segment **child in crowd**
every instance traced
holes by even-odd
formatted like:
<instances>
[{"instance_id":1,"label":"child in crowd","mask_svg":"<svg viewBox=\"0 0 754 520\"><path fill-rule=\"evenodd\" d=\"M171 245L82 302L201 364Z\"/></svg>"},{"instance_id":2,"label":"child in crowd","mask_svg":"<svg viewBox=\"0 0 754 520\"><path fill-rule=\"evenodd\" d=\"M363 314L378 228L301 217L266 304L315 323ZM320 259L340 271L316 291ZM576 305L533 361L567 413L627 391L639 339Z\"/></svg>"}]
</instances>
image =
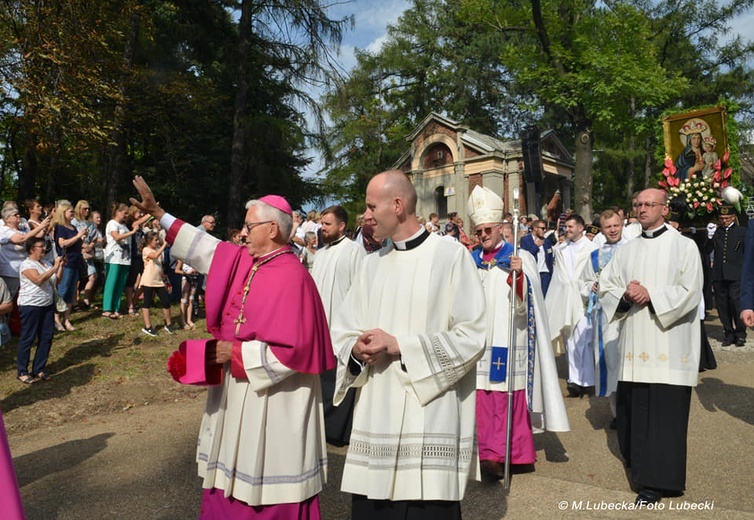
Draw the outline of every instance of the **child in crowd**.
<instances>
[{"instance_id":1,"label":"child in crowd","mask_svg":"<svg viewBox=\"0 0 754 520\"><path fill-rule=\"evenodd\" d=\"M148 231L144 236L141 243L142 247L142 256L144 267L141 277L141 285L144 297L142 312L144 323L142 332L150 336L157 336L157 331L152 327L150 319L150 309L154 292L159 297L163 310L166 332L173 334L170 310L170 303L163 279L162 255L167 243L161 240L158 231Z\"/></svg>"},{"instance_id":2,"label":"child in crowd","mask_svg":"<svg viewBox=\"0 0 754 520\"><path fill-rule=\"evenodd\" d=\"M182 275L182 290L180 302L180 306L182 327L185 329L194 329L195 325L192 320L193 307L193 303L198 287L200 276L191 266L179 260L176 265L175 272Z\"/></svg>"}]
</instances>

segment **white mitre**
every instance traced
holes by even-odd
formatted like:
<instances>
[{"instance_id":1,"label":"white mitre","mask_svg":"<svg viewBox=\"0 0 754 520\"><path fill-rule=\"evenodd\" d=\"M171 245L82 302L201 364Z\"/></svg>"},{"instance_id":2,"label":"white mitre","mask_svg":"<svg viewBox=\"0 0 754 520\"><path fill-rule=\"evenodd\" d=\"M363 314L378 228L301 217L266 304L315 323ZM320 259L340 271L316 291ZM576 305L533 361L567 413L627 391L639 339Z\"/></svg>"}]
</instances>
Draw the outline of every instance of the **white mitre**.
<instances>
[{"instance_id":1,"label":"white mitre","mask_svg":"<svg viewBox=\"0 0 754 520\"><path fill-rule=\"evenodd\" d=\"M498 223L502 222L504 205L502 199L490 189L486 187L481 187L477 185L474 188L467 202L467 214L470 219L474 227L484 223Z\"/></svg>"}]
</instances>

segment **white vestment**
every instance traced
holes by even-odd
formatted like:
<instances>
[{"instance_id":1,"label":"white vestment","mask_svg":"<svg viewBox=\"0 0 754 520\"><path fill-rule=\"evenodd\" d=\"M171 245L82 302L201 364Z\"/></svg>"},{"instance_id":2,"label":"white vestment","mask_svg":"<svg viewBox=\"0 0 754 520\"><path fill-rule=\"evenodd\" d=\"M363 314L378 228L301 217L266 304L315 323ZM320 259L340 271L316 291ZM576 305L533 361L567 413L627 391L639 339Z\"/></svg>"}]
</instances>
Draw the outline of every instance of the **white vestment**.
<instances>
[{"instance_id":1,"label":"white vestment","mask_svg":"<svg viewBox=\"0 0 754 520\"><path fill-rule=\"evenodd\" d=\"M524 274L523 287L524 300L516 297L514 322L516 330L513 390L527 389L528 353L528 338L531 331L528 322L528 287L531 286L536 330L536 342L533 368L532 409L530 414L533 431L570 431L569 425L550 341L550 334L536 261L530 253L520 249L518 253L522 260ZM507 282L510 271L497 267L477 270L482 280L487 305L486 337L484 354L477 364L477 390L508 392L508 382L490 382L490 368L492 361L492 346L510 346L510 294L512 289Z\"/></svg>"},{"instance_id":2,"label":"white vestment","mask_svg":"<svg viewBox=\"0 0 754 520\"><path fill-rule=\"evenodd\" d=\"M546 298L546 303L552 340L559 342L561 335L565 341L569 367L568 381L584 387L594 386L594 367L592 349L592 330L591 325L585 314L585 307L580 290L579 277L596 246L584 236L575 242L567 241L555 248L554 268L553 275Z\"/></svg>"},{"instance_id":3,"label":"white vestment","mask_svg":"<svg viewBox=\"0 0 754 520\"><path fill-rule=\"evenodd\" d=\"M317 286L329 324L332 322L332 317L338 309L346 294L362 265L366 252L363 247L344 236L338 243L328 245L318 251L315 256L315 263L312 269L311 274Z\"/></svg>"},{"instance_id":4,"label":"white vestment","mask_svg":"<svg viewBox=\"0 0 754 520\"><path fill-rule=\"evenodd\" d=\"M604 243L599 249L598 270L595 272L591 254L580 276L582 298L588 303L588 313L592 323L595 375L595 392L597 396L608 396L617 390L617 378L620 360L619 338L621 323L608 320L596 295L592 290L594 283L598 282L601 271L611 260L616 250L627 242L624 238L613 244Z\"/></svg>"},{"instance_id":5,"label":"white vestment","mask_svg":"<svg viewBox=\"0 0 754 520\"><path fill-rule=\"evenodd\" d=\"M618 381L659 383L696 387L698 374L701 340L699 329L698 309L702 288L702 268L697 245L670 227L656 238L635 238L617 250L612 260L602 272L600 278L599 293L604 312L611 321L622 321L622 333L620 337L621 358ZM651 306L632 304L626 312L618 312L619 303L631 280L636 280L649 291Z\"/></svg>"},{"instance_id":6,"label":"white vestment","mask_svg":"<svg viewBox=\"0 0 754 520\"><path fill-rule=\"evenodd\" d=\"M203 479L203 489L223 489L225 497L232 497L252 506L302 502L320 492L326 480L327 461L320 379L318 374L299 373L283 365L275 356L267 344L256 340L242 342L242 360L248 382L232 377L229 364L225 367L222 384L209 387L207 401L200 429L197 450L198 473ZM202 274L208 273L219 240L184 223L176 237L171 252L173 256L189 264ZM162 222L167 230L172 220Z\"/></svg>"},{"instance_id":7,"label":"white vestment","mask_svg":"<svg viewBox=\"0 0 754 520\"><path fill-rule=\"evenodd\" d=\"M475 444L475 364L484 351L485 307L483 290L472 257L460 243L445 240L431 233L419 246L401 252L392 245L367 256L359 276L347 295L341 311L333 319L332 332L338 367L335 402L339 402L351 386L358 389L351 438L343 475L342 490L380 500L435 500L458 501L463 498L470 471L477 468ZM366 367L355 376L348 367L355 341L364 332L377 327L396 337L402 358L391 362Z\"/></svg>"}]
</instances>

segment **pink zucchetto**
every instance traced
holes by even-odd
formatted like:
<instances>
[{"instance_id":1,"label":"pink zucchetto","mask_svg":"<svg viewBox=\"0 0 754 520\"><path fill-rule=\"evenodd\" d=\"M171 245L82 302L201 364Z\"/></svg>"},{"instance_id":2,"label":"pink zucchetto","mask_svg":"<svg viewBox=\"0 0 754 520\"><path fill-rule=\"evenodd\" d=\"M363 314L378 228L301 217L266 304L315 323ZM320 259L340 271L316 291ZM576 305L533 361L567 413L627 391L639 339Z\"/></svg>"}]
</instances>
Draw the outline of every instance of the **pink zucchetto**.
<instances>
[{"instance_id":1,"label":"pink zucchetto","mask_svg":"<svg viewBox=\"0 0 754 520\"><path fill-rule=\"evenodd\" d=\"M276 208L290 216L292 216L292 209L290 205L287 200L283 197L278 195L266 195L257 200Z\"/></svg>"}]
</instances>

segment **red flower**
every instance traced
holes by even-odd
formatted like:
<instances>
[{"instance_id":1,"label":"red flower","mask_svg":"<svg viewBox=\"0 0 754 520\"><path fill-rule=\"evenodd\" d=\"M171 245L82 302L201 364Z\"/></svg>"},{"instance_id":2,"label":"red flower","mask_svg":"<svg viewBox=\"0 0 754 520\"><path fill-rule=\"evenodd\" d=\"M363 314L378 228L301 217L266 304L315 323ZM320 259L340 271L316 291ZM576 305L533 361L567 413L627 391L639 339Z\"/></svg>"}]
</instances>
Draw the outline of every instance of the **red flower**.
<instances>
[{"instance_id":1,"label":"red flower","mask_svg":"<svg viewBox=\"0 0 754 520\"><path fill-rule=\"evenodd\" d=\"M664 162L664 164L665 168L669 169L674 168L673 160L670 158L666 158Z\"/></svg>"},{"instance_id":2,"label":"red flower","mask_svg":"<svg viewBox=\"0 0 754 520\"><path fill-rule=\"evenodd\" d=\"M709 201L706 205L709 212L712 212L713 210L713 204L710 202Z\"/></svg>"},{"instance_id":3,"label":"red flower","mask_svg":"<svg viewBox=\"0 0 754 520\"><path fill-rule=\"evenodd\" d=\"M659 183L659 187L660 186L664 188L667 188L668 186L668 184L664 181L660 181Z\"/></svg>"},{"instance_id":4,"label":"red flower","mask_svg":"<svg viewBox=\"0 0 754 520\"><path fill-rule=\"evenodd\" d=\"M176 350L170 356L167 363L168 371L176 382L180 382L179 378L186 374L186 358L181 352Z\"/></svg>"},{"instance_id":5,"label":"red flower","mask_svg":"<svg viewBox=\"0 0 754 520\"><path fill-rule=\"evenodd\" d=\"M732 168L727 168L723 173L724 180L725 179L727 179L731 177L732 173Z\"/></svg>"},{"instance_id":6,"label":"red flower","mask_svg":"<svg viewBox=\"0 0 754 520\"><path fill-rule=\"evenodd\" d=\"M720 160L718 159L713 165L713 169L716 171L718 171L722 169L722 164Z\"/></svg>"},{"instance_id":7,"label":"red flower","mask_svg":"<svg viewBox=\"0 0 754 520\"><path fill-rule=\"evenodd\" d=\"M668 185L675 187L679 186L680 184L680 180L676 177L668 177L667 180Z\"/></svg>"},{"instance_id":8,"label":"red flower","mask_svg":"<svg viewBox=\"0 0 754 520\"><path fill-rule=\"evenodd\" d=\"M700 204L700 202L699 201L695 201L693 205L694 209L698 208Z\"/></svg>"},{"instance_id":9,"label":"red flower","mask_svg":"<svg viewBox=\"0 0 754 520\"><path fill-rule=\"evenodd\" d=\"M723 163L726 163L727 165L729 158L729 153L727 150L722 159Z\"/></svg>"}]
</instances>

